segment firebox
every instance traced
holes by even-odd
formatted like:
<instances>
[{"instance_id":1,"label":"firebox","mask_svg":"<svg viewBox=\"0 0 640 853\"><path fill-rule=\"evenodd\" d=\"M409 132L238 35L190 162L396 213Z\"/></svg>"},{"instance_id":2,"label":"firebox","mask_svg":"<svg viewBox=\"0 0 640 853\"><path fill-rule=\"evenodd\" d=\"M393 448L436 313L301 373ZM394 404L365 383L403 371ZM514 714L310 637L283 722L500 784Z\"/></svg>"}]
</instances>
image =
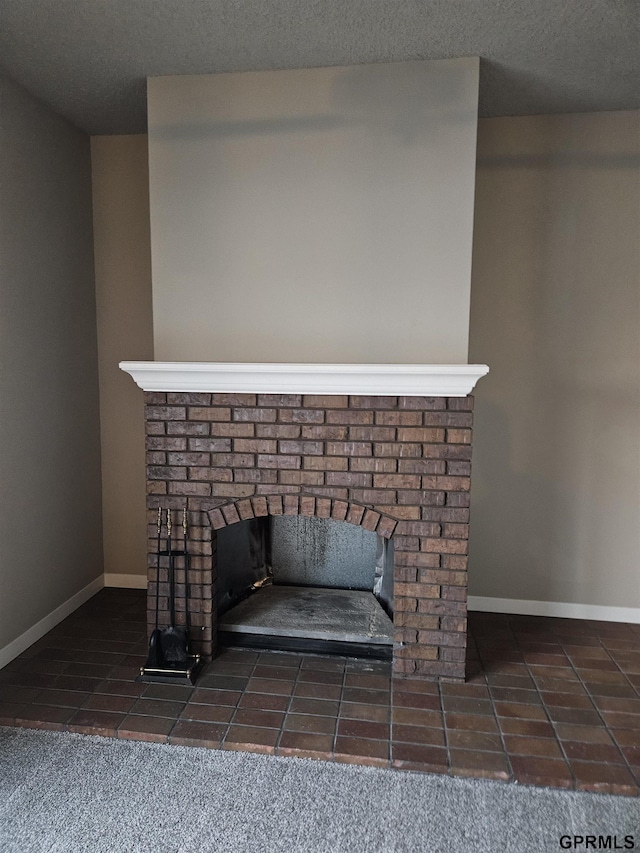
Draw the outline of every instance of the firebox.
<instances>
[{"instance_id":1,"label":"firebox","mask_svg":"<svg viewBox=\"0 0 640 853\"><path fill-rule=\"evenodd\" d=\"M384 660L391 659L393 640L393 586L392 541L362 527L329 519L297 515L256 518L224 527L217 534L217 590L218 640L227 645L293 651L354 655Z\"/></svg>"}]
</instances>

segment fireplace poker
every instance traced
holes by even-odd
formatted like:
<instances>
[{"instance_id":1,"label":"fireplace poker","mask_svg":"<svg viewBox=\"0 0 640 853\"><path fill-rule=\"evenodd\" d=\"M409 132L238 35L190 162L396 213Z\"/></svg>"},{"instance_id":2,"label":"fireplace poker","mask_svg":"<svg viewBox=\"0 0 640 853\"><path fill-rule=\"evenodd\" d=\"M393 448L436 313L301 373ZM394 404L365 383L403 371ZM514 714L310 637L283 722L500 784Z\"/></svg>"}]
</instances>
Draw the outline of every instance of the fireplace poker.
<instances>
[{"instance_id":1,"label":"fireplace poker","mask_svg":"<svg viewBox=\"0 0 640 853\"><path fill-rule=\"evenodd\" d=\"M147 666L152 666L157 667L160 663L160 652L159 643L160 639L159 622L159 602L161 538L162 516L162 509L159 504L157 519L157 547L156 570L155 618L155 628L151 635L149 643L149 652Z\"/></svg>"},{"instance_id":2,"label":"fireplace poker","mask_svg":"<svg viewBox=\"0 0 640 853\"><path fill-rule=\"evenodd\" d=\"M190 588L188 576L189 569L188 536L187 505L183 507L182 519L184 562L184 584L185 606L185 625L187 640L187 647L189 643L190 629L189 598L190 598L189 591Z\"/></svg>"},{"instance_id":3,"label":"fireplace poker","mask_svg":"<svg viewBox=\"0 0 640 853\"><path fill-rule=\"evenodd\" d=\"M160 574L160 561L161 539L162 515L162 510L160 504L158 508L157 525L157 548L156 581L155 612L155 631L158 631L159 625L159 596Z\"/></svg>"}]
</instances>

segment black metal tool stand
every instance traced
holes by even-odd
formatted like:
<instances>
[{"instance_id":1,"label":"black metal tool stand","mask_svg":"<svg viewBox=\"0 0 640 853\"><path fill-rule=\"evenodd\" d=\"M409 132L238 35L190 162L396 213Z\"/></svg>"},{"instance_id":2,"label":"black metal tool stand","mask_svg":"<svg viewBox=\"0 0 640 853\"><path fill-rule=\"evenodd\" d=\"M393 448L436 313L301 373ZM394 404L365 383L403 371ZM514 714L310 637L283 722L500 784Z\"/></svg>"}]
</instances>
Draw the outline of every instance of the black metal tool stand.
<instances>
[{"instance_id":1,"label":"black metal tool stand","mask_svg":"<svg viewBox=\"0 0 640 853\"><path fill-rule=\"evenodd\" d=\"M195 683L201 664L201 656L190 652L190 621L189 606L190 588L189 579L190 557L188 550L186 507L183 512L183 549L172 548L171 519L171 511L167 510L167 548L158 552L157 590L160 582L159 573L160 557L165 556L168 560L169 610L170 625L160 631L157 626L158 593L156 589L156 627L151 638L148 658L135 681L139 682L185 684L189 686ZM175 626L175 558L183 558L185 578L185 628Z\"/></svg>"}]
</instances>

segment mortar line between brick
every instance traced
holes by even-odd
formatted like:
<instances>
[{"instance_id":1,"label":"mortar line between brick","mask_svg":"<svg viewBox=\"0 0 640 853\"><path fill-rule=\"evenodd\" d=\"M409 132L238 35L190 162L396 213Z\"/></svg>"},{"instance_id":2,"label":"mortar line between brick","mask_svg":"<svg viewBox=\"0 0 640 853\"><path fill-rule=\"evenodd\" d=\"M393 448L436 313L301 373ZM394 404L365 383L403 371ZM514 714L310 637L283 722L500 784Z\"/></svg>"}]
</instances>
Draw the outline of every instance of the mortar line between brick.
<instances>
[{"instance_id":1,"label":"mortar line between brick","mask_svg":"<svg viewBox=\"0 0 640 853\"><path fill-rule=\"evenodd\" d=\"M222 745L226 740L230 727L234 724L237 713L240 706L240 701L242 697L247 691L247 687L245 687L241 692L241 694L235 706L227 726L226 730L220 740L220 745ZM260 653L258 649L256 656L256 660L253 664L250 672L247 678L247 685L248 687L249 680L254 676L256 665L257 667Z\"/></svg>"},{"instance_id":2,"label":"mortar line between brick","mask_svg":"<svg viewBox=\"0 0 640 853\"><path fill-rule=\"evenodd\" d=\"M513 637L513 641L515 646L521 654L523 663L531 680L535 686L535 690L540 700L541 706L553 730L556 740L558 743L564 760L567 765L571 777L573 789L577 789L575 776L570 761L566 755L561 739L557 733L556 728L556 723L552 720L545 702L542 696L542 692L539 688L537 680L534 678L534 674L526 660L525 656L513 627L510 616L507 621L508 625Z\"/></svg>"},{"instance_id":3,"label":"mortar line between brick","mask_svg":"<svg viewBox=\"0 0 640 853\"><path fill-rule=\"evenodd\" d=\"M610 732L610 728L602 714L600 709L594 700L591 691L585 682L571 659L569 658L572 667L580 683L585 690L605 730L619 751L623 760L624 764L631 777L635 782L636 774L626 756L620 747L615 737ZM617 662L611 656L609 650L603 646L601 638L598 636L598 641L600 645L625 679L633 689L633 685L624 672L620 668ZM567 757L561 740L559 738L563 753L568 763L571 765L571 760ZM602 762L608 764L609 762Z\"/></svg>"},{"instance_id":4,"label":"mortar line between brick","mask_svg":"<svg viewBox=\"0 0 640 853\"><path fill-rule=\"evenodd\" d=\"M346 686L346 680L348 659L345 658L342 676L341 690L335 729L333 739L332 756L335 756L337 744L338 728L341 717L342 706L344 701L344 693Z\"/></svg>"}]
</instances>

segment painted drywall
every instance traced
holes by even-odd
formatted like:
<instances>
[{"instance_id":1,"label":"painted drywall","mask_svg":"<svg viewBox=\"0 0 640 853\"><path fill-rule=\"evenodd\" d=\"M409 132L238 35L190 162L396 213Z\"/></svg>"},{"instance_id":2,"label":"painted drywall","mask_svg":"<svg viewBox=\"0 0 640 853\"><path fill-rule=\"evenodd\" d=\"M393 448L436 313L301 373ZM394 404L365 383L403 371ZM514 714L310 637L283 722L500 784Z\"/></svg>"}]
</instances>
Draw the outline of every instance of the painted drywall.
<instances>
[{"instance_id":1,"label":"painted drywall","mask_svg":"<svg viewBox=\"0 0 640 853\"><path fill-rule=\"evenodd\" d=\"M640 607L640 250L640 112L482 119L479 128L470 348L470 360L489 364L492 372L477 385L476 394L470 552L470 594L482 596L632 607Z\"/></svg>"},{"instance_id":2,"label":"painted drywall","mask_svg":"<svg viewBox=\"0 0 640 853\"><path fill-rule=\"evenodd\" d=\"M92 241L90 139L10 81L0 77L0 419L0 650L102 575L99 418L95 305Z\"/></svg>"},{"instance_id":3,"label":"painted drywall","mask_svg":"<svg viewBox=\"0 0 640 853\"><path fill-rule=\"evenodd\" d=\"M123 359L153 360L151 272L149 221L147 135L92 137L93 214L100 396L104 562L106 575L146 574L146 486L143 393L117 365Z\"/></svg>"},{"instance_id":4,"label":"painted drywall","mask_svg":"<svg viewBox=\"0 0 640 853\"><path fill-rule=\"evenodd\" d=\"M156 360L235 361L465 363L467 356L479 60L471 58L432 62L411 62L313 69L152 78L148 82L150 183L155 354Z\"/></svg>"},{"instance_id":5,"label":"painted drywall","mask_svg":"<svg viewBox=\"0 0 640 853\"><path fill-rule=\"evenodd\" d=\"M472 291L471 361L489 363L492 372L476 386L470 570L470 590L473 596L630 607L640 605L639 576L637 568L640 484L638 391L640 387L640 272L638 254L638 112L494 119L480 119ZM145 527L138 528L139 549L145 548Z\"/></svg>"}]
</instances>

